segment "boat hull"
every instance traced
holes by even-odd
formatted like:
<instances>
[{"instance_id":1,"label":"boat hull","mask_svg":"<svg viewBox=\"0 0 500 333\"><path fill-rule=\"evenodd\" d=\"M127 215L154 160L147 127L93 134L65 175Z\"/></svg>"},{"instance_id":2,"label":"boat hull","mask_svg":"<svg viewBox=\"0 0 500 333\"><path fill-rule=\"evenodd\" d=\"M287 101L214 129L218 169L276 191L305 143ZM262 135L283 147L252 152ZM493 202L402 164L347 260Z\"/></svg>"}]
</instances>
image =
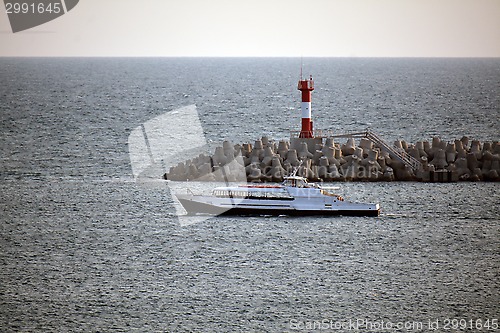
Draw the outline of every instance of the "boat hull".
<instances>
[{"instance_id":1,"label":"boat hull","mask_svg":"<svg viewBox=\"0 0 500 333\"><path fill-rule=\"evenodd\" d=\"M203 214L210 215L223 215L256 216L269 215L276 216L280 215L297 216L336 216L340 215L345 216L379 216L380 211L377 205L366 205L366 209L310 209L298 209L285 205L270 205L267 207L244 207L236 205L231 207L221 207L210 204L197 201L192 199L178 198L183 207L184 207L189 215Z\"/></svg>"}]
</instances>

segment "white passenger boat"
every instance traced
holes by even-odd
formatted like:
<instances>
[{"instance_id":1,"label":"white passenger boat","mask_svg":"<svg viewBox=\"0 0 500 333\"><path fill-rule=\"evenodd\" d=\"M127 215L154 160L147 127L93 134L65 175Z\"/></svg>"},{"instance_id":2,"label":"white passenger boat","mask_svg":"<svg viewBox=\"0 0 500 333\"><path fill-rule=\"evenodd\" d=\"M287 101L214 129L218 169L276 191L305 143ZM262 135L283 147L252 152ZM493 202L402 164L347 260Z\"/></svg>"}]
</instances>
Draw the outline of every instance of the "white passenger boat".
<instances>
[{"instance_id":1,"label":"white passenger boat","mask_svg":"<svg viewBox=\"0 0 500 333\"><path fill-rule=\"evenodd\" d=\"M178 194L176 196L182 205L189 214L229 215L344 215L367 216L378 216L380 211L379 204L350 202L346 200L332 191L339 188L324 187L314 183L308 183L306 178L297 176L285 177L282 185L243 185L231 187L218 187L214 189L212 195Z\"/></svg>"}]
</instances>

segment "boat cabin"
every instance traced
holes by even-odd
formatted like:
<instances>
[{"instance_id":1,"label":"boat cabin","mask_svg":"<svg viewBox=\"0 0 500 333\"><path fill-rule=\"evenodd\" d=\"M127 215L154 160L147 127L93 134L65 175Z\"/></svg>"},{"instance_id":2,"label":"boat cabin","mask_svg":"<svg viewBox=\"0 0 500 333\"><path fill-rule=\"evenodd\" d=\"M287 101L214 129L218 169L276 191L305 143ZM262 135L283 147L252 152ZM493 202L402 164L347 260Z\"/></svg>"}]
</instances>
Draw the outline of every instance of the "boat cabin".
<instances>
[{"instance_id":1,"label":"boat cabin","mask_svg":"<svg viewBox=\"0 0 500 333\"><path fill-rule=\"evenodd\" d=\"M293 176L289 177L285 177L283 183L281 183L285 186L301 188L306 188L311 187L306 178L296 176Z\"/></svg>"}]
</instances>

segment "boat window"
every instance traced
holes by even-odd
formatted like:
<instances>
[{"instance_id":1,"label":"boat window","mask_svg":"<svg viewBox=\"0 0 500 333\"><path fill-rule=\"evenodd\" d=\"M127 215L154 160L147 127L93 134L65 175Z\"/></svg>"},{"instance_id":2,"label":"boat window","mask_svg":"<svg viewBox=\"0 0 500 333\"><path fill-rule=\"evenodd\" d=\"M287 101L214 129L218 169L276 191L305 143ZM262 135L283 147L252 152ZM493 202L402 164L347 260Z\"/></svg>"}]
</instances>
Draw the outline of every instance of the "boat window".
<instances>
[{"instance_id":1,"label":"boat window","mask_svg":"<svg viewBox=\"0 0 500 333\"><path fill-rule=\"evenodd\" d=\"M213 193L214 196L222 198L227 198L260 199L267 199L271 200L276 199L288 199L293 198L285 191L274 192L258 191L249 191L227 190L214 190Z\"/></svg>"},{"instance_id":2,"label":"boat window","mask_svg":"<svg viewBox=\"0 0 500 333\"><path fill-rule=\"evenodd\" d=\"M233 198L248 198L249 194L247 191L241 191L235 190L237 191L227 190L214 190L213 193L214 196L219 197L228 198L226 197Z\"/></svg>"}]
</instances>

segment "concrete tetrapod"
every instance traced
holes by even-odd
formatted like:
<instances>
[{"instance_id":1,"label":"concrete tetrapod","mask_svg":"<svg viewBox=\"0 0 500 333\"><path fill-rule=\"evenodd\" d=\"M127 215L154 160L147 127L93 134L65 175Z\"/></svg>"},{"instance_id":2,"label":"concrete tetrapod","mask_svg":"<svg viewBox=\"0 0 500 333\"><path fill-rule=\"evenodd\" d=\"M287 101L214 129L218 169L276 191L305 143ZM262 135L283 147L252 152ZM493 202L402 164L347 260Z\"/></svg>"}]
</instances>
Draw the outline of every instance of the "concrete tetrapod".
<instances>
[{"instance_id":1,"label":"concrete tetrapod","mask_svg":"<svg viewBox=\"0 0 500 333\"><path fill-rule=\"evenodd\" d=\"M312 154L306 142L295 142L298 150L290 149L290 142L286 140L274 141L266 137L256 140L254 144L246 143L233 145L229 140L225 140L220 147L216 147L212 156L203 154L170 167L164 178L169 180L180 181L193 180L238 179L239 175L231 176L237 171L223 167L237 159L240 171L244 168L247 181L279 181L301 164L300 171L311 180L338 181L417 180L428 181L431 172L452 173L452 179L475 181L483 180L492 181L499 181L500 169L500 145L499 141L482 143L478 140L470 140L465 136L458 140L447 142L437 137L432 138L432 145L427 141L419 141L414 145L401 140L395 142L396 147L421 162L421 169L414 170L402 162L400 158L389 153L366 138L361 138L358 146L352 136L342 145L335 143L333 138L327 138L322 141L308 141L315 145Z\"/></svg>"}]
</instances>

